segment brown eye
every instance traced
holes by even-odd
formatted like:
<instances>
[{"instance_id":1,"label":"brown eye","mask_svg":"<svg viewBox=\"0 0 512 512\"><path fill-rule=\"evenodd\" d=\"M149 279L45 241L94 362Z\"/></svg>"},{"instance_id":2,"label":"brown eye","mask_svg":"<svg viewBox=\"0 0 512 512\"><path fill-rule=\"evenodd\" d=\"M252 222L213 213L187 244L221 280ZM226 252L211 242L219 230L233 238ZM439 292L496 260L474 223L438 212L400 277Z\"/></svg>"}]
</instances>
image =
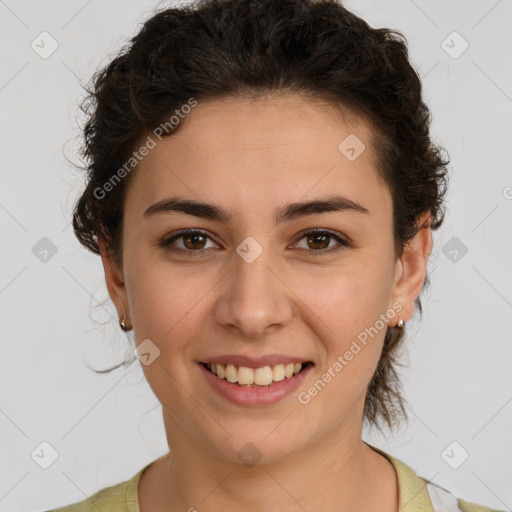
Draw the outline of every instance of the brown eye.
<instances>
[{"instance_id":1,"label":"brown eye","mask_svg":"<svg viewBox=\"0 0 512 512\"><path fill-rule=\"evenodd\" d=\"M307 242L310 248L317 250L326 249L329 245L329 243L332 238L330 235L313 233L307 236Z\"/></svg>"},{"instance_id":2,"label":"brown eye","mask_svg":"<svg viewBox=\"0 0 512 512\"><path fill-rule=\"evenodd\" d=\"M316 229L317 230L312 230L305 233L300 240L306 239L306 245L305 249L312 249L306 252L308 252L315 256L319 256L336 252L350 245L349 243L337 235L329 231ZM333 246L330 246L330 244L333 240L339 242Z\"/></svg>"},{"instance_id":3,"label":"brown eye","mask_svg":"<svg viewBox=\"0 0 512 512\"><path fill-rule=\"evenodd\" d=\"M179 253L183 253L189 255L194 255L194 253L199 253L209 248L205 247L205 245L210 238L207 233L199 230L187 230L161 241L158 245L171 251ZM181 247L175 243L175 242L181 239Z\"/></svg>"},{"instance_id":4,"label":"brown eye","mask_svg":"<svg viewBox=\"0 0 512 512\"><path fill-rule=\"evenodd\" d=\"M185 254L190 256L199 255L203 253L211 247L206 247L207 241L212 239L207 233L200 230L194 230L190 229L179 233L158 243L159 246L176 253ZM306 246L300 248L308 253L308 255L319 256L333 253L350 246L350 243L346 241L334 233L325 230L315 229L304 233L300 240L306 240ZM175 242L182 239L181 247ZM334 240L337 244L331 245Z\"/></svg>"},{"instance_id":5,"label":"brown eye","mask_svg":"<svg viewBox=\"0 0 512 512\"><path fill-rule=\"evenodd\" d=\"M186 235L182 235L183 243L187 249L203 249L206 242L206 237L200 234L190 234ZM200 244L200 247L196 246Z\"/></svg>"}]
</instances>

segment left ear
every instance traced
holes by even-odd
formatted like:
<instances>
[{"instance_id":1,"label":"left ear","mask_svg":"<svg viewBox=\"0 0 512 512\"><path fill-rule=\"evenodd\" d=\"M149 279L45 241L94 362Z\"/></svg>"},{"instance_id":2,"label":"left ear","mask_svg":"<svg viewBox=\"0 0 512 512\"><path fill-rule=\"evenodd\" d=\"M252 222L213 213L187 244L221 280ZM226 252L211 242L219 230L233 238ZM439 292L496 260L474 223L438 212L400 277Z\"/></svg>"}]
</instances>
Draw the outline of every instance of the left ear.
<instances>
[{"instance_id":1,"label":"left ear","mask_svg":"<svg viewBox=\"0 0 512 512\"><path fill-rule=\"evenodd\" d=\"M119 321L125 318L126 325L130 325L130 313L128 305L128 300L125 283L124 283L122 270L114 260L113 256L104 237L101 234L98 238L98 244L100 249L100 253L104 269L106 286L110 297L116 308Z\"/></svg>"},{"instance_id":2,"label":"left ear","mask_svg":"<svg viewBox=\"0 0 512 512\"><path fill-rule=\"evenodd\" d=\"M421 227L416 235L404 248L403 254L396 264L395 278L391 304L397 302L402 305L402 309L397 316L405 322L411 319L414 313L415 305L415 301L422 289L425 279L427 264L432 248L431 213L427 210L418 219L416 224Z\"/></svg>"}]
</instances>

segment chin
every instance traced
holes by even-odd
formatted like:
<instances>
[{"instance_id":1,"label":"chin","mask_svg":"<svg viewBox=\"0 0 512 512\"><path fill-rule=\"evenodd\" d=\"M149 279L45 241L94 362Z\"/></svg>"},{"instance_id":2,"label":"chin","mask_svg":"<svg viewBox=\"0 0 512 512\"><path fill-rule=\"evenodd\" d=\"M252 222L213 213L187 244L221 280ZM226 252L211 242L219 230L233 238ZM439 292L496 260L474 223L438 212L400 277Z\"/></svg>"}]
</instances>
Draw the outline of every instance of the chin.
<instances>
[{"instance_id":1,"label":"chin","mask_svg":"<svg viewBox=\"0 0 512 512\"><path fill-rule=\"evenodd\" d=\"M229 462L240 464L249 468L258 465L264 465L277 463L291 457L304 448L304 436L291 437L284 427L279 433L279 421L261 422L261 430L256 429L253 421L250 428L237 427L226 425L226 429L234 437L224 436L222 441L217 440L211 443L211 450Z\"/></svg>"}]
</instances>

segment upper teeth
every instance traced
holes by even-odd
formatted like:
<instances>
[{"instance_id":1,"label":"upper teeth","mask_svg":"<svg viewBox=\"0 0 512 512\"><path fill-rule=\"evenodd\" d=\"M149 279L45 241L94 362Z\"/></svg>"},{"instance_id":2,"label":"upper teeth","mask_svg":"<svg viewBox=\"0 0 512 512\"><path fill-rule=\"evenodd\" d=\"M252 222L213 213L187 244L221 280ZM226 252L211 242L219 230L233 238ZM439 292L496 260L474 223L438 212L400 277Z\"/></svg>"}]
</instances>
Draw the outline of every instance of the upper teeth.
<instances>
[{"instance_id":1,"label":"upper teeth","mask_svg":"<svg viewBox=\"0 0 512 512\"><path fill-rule=\"evenodd\" d=\"M241 385L252 385L254 384L262 386L270 385L273 381L276 382L284 380L286 378L290 378L301 370L303 364L299 363L280 364L273 366L264 366L255 369L243 366L238 367L232 364L223 365L215 363L208 363L207 366L213 374L217 375L219 378L224 379L231 383L237 382Z\"/></svg>"}]
</instances>

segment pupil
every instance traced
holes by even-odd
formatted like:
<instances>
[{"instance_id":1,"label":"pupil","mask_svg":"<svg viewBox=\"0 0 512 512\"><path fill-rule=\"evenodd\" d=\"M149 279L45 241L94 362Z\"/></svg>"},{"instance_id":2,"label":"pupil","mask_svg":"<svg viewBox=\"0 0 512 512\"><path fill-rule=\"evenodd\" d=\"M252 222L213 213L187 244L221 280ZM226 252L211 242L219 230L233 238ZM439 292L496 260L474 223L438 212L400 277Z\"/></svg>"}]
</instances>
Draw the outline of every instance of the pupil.
<instances>
[{"instance_id":1,"label":"pupil","mask_svg":"<svg viewBox=\"0 0 512 512\"><path fill-rule=\"evenodd\" d=\"M309 243L313 244L313 245L317 244L321 244L329 237L324 234L315 234L309 237ZM312 247L316 249L323 247Z\"/></svg>"},{"instance_id":2,"label":"pupil","mask_svg":"<svg viewBox=\"0 0 512 512\"><path fill-rule=\"evenodd\" d=\"M202 235L198 234L193 234L185 237L184 239L186 242L187 248L197 248L195 247L188 247L189 244L188 243L190 240L203 239L205 238ZM195 242L193 241L192 240L191 245L194 246Z\"/></svg>"}]
</instances>

